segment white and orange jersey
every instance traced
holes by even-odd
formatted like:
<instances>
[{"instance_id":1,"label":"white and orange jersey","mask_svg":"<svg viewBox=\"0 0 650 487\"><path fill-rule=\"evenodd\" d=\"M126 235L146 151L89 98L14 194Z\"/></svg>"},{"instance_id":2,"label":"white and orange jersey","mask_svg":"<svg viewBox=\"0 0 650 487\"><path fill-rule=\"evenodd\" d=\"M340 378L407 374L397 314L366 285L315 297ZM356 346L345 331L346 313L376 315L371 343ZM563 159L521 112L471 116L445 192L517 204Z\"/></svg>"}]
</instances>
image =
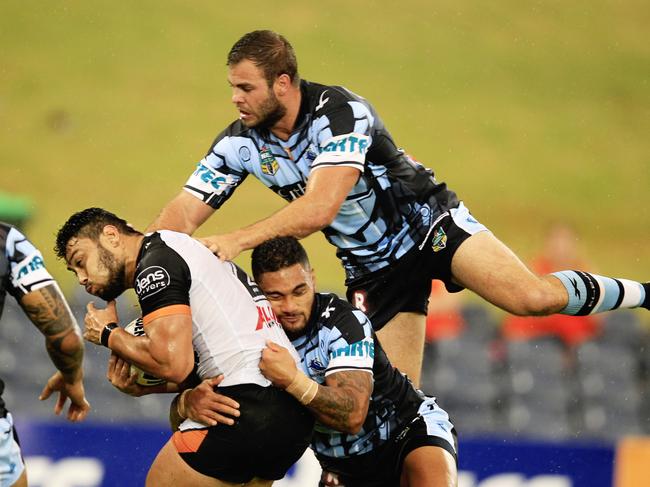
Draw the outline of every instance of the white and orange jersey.
<instances>
[{"instance_id":1,"label":"white and orange jersey","mask_svg":"<svg viewBox=\"0 0 650 487\"><path fill-rule=\"evenodd\" d=\"M231 262L221 262L208 248L185 234L164 230L145 235L138 257L134 281L134 287L142 309L145 332L147 324L159 317L182 313L192 314L192 325L193 347L198 359L198 375L203 379L222 374L226 377L220 386L246 384L271 385L259 370L260 354L269 339L289 349L298 363L298 356L274 314L269 303L252 278Z\"/></svg>"}]
</instances>

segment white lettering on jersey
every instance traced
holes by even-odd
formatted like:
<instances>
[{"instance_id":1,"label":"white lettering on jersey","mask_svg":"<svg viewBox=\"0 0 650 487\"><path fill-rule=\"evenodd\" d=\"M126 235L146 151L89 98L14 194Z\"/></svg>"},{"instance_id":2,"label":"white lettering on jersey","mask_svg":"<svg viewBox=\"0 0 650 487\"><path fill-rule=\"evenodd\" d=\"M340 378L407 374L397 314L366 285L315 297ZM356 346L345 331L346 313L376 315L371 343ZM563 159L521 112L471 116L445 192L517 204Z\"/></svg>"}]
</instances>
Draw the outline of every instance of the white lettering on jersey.
<instances>
[{"instance_id":1,"label":"white lettering on jersey","mask_svg":"<svg viewBox=\"0 0 650 487\"><path fill-rule=\"evenodd\" d=\"M170 277L168 271L162 267L158 266L149 266L139 273L135 280L135 290L141 300L159 292L165 288L170 284Z\"/></svg>"},{"instance_id":2,"label":"white lettering on jersey","mask_svg":"<svg viewBox=\"0 0 650 487\"><path fill-rule=\"evenodd\" d=\"M365 292L361 291L355 291L353 294L354 306L361 311L367 314L366 297Z\"/></svg>"}]
</instances>

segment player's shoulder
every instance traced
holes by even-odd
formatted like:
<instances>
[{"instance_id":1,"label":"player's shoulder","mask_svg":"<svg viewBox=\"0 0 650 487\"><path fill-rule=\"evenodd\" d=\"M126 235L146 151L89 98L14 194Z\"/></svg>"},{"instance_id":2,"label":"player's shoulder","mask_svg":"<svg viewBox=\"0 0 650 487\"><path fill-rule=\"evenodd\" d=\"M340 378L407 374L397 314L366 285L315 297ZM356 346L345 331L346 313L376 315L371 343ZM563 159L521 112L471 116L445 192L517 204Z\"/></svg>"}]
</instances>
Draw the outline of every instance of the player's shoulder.
<instances>
[{"instance_id":1,"label":"player's shoulder","mask_svg":"<svg viewBox=\"0 0 650 487\"><path fill-rule=\"evenodd\" d=\"M211 149L223 141L227 141L232 138L242 138L240 137L248 138L252 138L252 130L244 125L241 120L237 119L230 124L217 135L213 141Z\"/></svg>"},{"instance_id":2,"label":"player's shoulder","mask_svg":"<svg viewBox=\"0 0 650 487\"><path fill-rule=\"evenodd\" d=\"M316 305L314 311L318 314L317 318L321 328L326 328L332 330L336 329L344 336L348 342L352 343L365 337L364 325L369 323L368 319L363 313L348 302L342 299L335 294L331 293L328 294L316 293Z\"/></svg>"}]
</instances>

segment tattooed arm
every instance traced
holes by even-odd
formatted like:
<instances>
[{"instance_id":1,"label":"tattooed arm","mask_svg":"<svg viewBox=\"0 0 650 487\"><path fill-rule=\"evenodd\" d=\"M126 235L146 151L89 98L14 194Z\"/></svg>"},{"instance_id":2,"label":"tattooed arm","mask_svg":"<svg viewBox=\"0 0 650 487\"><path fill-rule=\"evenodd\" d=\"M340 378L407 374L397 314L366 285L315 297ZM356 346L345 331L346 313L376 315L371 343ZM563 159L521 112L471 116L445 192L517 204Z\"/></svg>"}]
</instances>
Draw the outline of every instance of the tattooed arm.
<instances>
[{"instance_id":1,"label":"tattooed arm","mask_svg":"<svg viewBox=\"0 0 650 487\"><path fill-rule=\"evenodd\" d=\"M59 414L62 410L67 397L71 399L71 404L67 416L72 422L84 419L90 407L85 397L82 379L83 375L82 364L84 348L79 329L68 305L57 284L54 283L23 295L19 300L20 305L28 317L45 337L47 351L53 363L58 370L49 380L39 399L46 399L55 391L59 391L59 397L55 406L55 413Z\"/></svg>"},{"instance_id":2,"label":"tattooed arm","mask_svg":"<svg viewBox=\"0 0 650 487\"><path fill-rule=\"evenodd\" d=\"M345 371L327 375L325 385L319 385L315 398L307 406L321 424L338 431L353 434L358 433L364 423L368 410L369 400L373 390L373 377L370 373L362 371Z\"/></svg>"},{"instance_id":3,"label":"tattooed arm","mask_svg":"<svg viewBox=\"0 0 650 487\"><path fill-rule=\"evenodd\" d=\"M373 375L367 371L355 370L346 370L328 375L325 380L325 384L318 385L315 395L306 406L320 423L334 430L352 434L358 433L362 426L367 415L370 397L374 386ZM260 362L260 370L267 379L271 380L276 387L287 389L301 371L298 371L294 359L286 348L269 341L267 347L262 352L262 358ZM297 399L303 395L299 393Z\"/></svg>"}]
</instances>

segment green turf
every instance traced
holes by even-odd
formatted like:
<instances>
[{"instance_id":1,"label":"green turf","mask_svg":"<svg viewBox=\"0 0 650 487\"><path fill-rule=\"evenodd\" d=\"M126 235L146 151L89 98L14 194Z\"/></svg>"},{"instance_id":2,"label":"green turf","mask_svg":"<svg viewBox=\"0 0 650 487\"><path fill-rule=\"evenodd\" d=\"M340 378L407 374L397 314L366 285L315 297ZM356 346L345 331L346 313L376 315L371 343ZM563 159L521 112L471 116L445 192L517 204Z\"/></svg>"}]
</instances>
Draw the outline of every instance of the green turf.
<instances>
[{"instance_id":1,"label":"green turf","mask_svg":"<svg viewBox=\"0 0 650 487\"><path fill-rule=\"evenodd\" d=\"M224 56L239 35L259 27L279 30L291 40L299 56L301 75L320 82L343 84L372 101L399 144L432 169L464 198L473 213L525 259L535 251L547 225L558 219L577 225L587 257L604 273L650 280L650 43L648 39L650 4L640 1L471 2L467 1L270 2L170 1L108 2L85 1L31 2L4 0L0 12L0 190L31 198L34 215L26 231L43 250L51 270L69 289L73 282L50 252L55 232L71 212L90 206L105 206L143 228L178 190L217 134L235 115L225 78ZM250 178L227 205L198 234L225 231L259 219L285 203ZM322 287L341 291L343 275L333 250L320 235L307 239ZM248 253L237 261L248 268Z\"/></svg>"}]
</instances>

